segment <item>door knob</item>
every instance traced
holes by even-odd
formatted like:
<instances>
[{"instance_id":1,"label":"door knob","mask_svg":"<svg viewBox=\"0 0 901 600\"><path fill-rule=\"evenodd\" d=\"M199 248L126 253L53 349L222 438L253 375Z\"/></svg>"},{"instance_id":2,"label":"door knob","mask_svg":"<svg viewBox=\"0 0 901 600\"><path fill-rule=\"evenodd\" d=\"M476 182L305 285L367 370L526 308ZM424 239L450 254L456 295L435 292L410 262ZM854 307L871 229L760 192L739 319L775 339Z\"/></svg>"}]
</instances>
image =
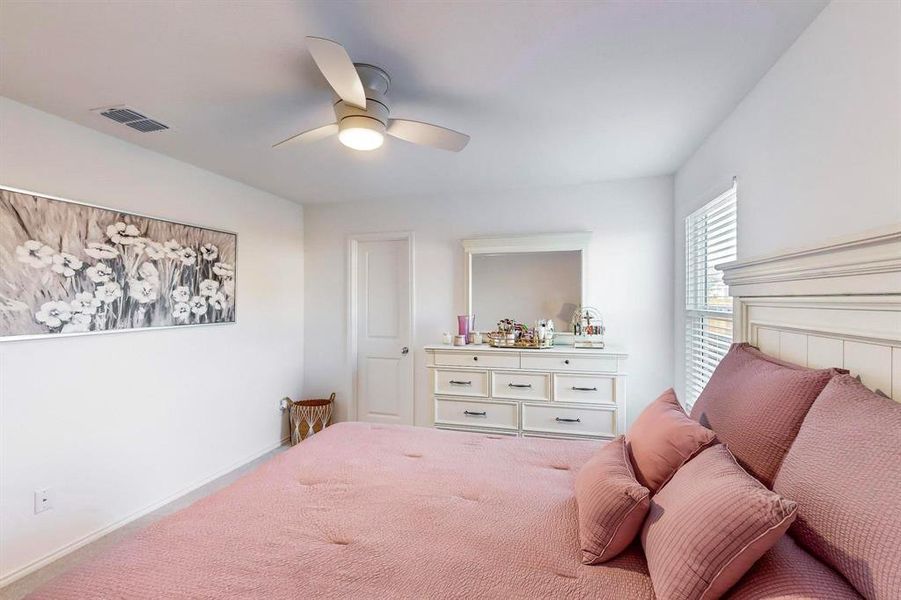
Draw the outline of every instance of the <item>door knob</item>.
<instances>
[{"instance_id":1,"label":"door knob","mask_svg":"<svg viewBox=\"0 0 901 600\"><path fill-rule=\"evenodd\" d=\"M409 352L409 348L407 347L403 347L401 351L402 356L403 355L407 355Z\"/></svg>"}]
</instances>

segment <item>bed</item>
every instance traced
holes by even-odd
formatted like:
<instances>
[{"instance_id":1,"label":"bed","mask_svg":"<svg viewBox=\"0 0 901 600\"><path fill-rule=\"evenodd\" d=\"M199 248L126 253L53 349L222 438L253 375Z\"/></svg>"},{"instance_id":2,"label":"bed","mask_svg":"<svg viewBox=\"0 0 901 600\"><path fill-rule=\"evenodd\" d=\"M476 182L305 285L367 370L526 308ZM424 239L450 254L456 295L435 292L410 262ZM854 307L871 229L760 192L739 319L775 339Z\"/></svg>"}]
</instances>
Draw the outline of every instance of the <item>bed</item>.
<instances>
[{"instance_id":1,"label":"bed","mask_svg":"<svg viewBox=\"0 0 901 600\"><path fill-rule=\"evenodd\" d=\"M367 598L654 598L639 546L600 567L581 565L573 476L596 449L598 442L533 439L359 423L338 423L272 460L234 484L147 528L97 560L76 568L37 592L32 598L253 598L284 599L324 597Z\"/></svg>"},{"instance_id":2,"label":"bed","mask_svg":"<svg viewBox=\"0 0 901 600\"><path fill-rule=\"evenodd\" d=\"M574 475L603 442L526 438L358 423L339 423L282 454L229 487L153 525L102 556L67 573L35 593L31 598L555 598L642 599L655 597L639 542L602 566L581 564ZM865 237L727 266L724 273L736 299L734 340L759 346L767 355L804 367L843 367L886 396L901 400L901 231L897 228ZM827 507L826 520L846 509L868 523L840 522L840 537L876 557L846 567L830 548L816 546L835 531L817 528L817 514L803 515L801 535L788 534L747 573L739 598L857 598L849 583L870 597L901 597L901 504L893 487L901 473L901 410L888 402L879 418L857 413L853 403L832 409L825 435L809 436L808 456L821 457L819 448L860 461L843 465L870 465L875 454L879 469L871 475L865 466L845 474L816 457L800 463L801 484L813 461L825 464L824 475L797 493ZM853 451L845 448L828 433L846 426ZM881 502L877 510L860 502L859 489ZM847 481L851 476L866 478L849 491ZM806 589L798 592L797 579L807 576ZM849 507L834 503L847 496Z\"/></svg>"}]
</instances>

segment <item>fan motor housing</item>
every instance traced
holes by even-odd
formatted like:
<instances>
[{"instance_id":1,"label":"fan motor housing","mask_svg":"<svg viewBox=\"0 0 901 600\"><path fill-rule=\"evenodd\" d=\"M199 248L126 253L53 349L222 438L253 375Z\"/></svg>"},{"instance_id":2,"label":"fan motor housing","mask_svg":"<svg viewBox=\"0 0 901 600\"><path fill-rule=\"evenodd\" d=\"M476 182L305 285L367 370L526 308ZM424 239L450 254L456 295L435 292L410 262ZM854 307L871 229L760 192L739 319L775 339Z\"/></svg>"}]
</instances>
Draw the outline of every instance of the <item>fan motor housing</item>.
<instances>
[{"instance_id":1,"label":"fan motor housing","mask_svg":"<svg viewBox=\"0 0 901 600\"><path fill-rule=\"evenodd\" d=\"M387 94L390 86L390 77L384 69L365 63L354 63L354 66L360 78L364 88L367 92L371 90L383 95Z\"/></svg>"},{"instance_id":2,"label":"fan motor housing","mask_svg":"<svg viewBox=\"0 0 901 600\"><path fill-rule=\"evenodd\" d=\"M382 132L387 125L390 109L387 93L390 85L390 78L387 72L378 67L362 63L355 63L354 65L362 81L367 101L367 107L362 109L347 103L339 98L335 100L334 107L336 121L341 129L356 127L372 128L371 119L381 124Z\"/></svg>"},{"instance_id":3,"label":"fan motor housing","mask_svg":"<svg viewBox=\"0 0 901 600\"><path fill-rule=\"evenodd\" d=\"M334 106L336 121L340 126L344 120L362 118L373 119L387 126L389 114L389 109L388 105L377 99L368 97L369 93L367 90L367 109L361 109L346 103L342 100L337 101Z\"/></svg>"}]
</instances>

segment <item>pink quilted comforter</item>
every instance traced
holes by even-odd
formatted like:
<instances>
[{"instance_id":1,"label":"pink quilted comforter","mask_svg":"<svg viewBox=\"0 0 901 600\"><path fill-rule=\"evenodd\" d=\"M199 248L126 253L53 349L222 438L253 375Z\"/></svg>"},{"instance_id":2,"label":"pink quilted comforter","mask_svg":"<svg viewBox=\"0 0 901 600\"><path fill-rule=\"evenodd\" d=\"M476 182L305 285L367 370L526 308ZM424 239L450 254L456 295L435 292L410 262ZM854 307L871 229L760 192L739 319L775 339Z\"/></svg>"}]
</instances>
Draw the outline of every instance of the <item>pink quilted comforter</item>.
<instances>
[{"instance_id":1,"label":"pink quilted comforter","mask_svg":"<svg viewBox=\"0 0 901 600\"><path fill-rule=\"evenodd\" d=\"M346 422L330 428L268 462L230 486L145 529L97 559L73 569L34 594L32 598L145 598L149 599L252 598L268 599L321 598L557 598L641 599L654 597L643 557L635 547L603 566L581 565L573 484L574 474L597 447L597 442L528 439Z\"/></svg>"}]
</instances>

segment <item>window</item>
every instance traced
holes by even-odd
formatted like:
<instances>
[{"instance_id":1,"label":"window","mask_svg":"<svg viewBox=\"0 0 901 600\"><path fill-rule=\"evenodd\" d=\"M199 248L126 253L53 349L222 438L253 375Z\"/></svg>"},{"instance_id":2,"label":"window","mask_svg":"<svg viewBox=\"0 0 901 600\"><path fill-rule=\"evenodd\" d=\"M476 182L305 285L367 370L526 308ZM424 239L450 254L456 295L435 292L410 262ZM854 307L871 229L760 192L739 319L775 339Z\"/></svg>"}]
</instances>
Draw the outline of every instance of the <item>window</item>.
<instances>
[{"instance_id":1,"label":"window","mask_svg":"<svg viewBox=\"0 0 901 600\"><path fill-rule=\"evenodd\" d=\"M730 346L732 338L732 300L716 266L736 259L737 203L735 183L731 188L689 216L685 220L686 258L686 308L685 312L686 404L690 407L696 400L707 383L713 371Z\"/></svg>"}]
</instances>

